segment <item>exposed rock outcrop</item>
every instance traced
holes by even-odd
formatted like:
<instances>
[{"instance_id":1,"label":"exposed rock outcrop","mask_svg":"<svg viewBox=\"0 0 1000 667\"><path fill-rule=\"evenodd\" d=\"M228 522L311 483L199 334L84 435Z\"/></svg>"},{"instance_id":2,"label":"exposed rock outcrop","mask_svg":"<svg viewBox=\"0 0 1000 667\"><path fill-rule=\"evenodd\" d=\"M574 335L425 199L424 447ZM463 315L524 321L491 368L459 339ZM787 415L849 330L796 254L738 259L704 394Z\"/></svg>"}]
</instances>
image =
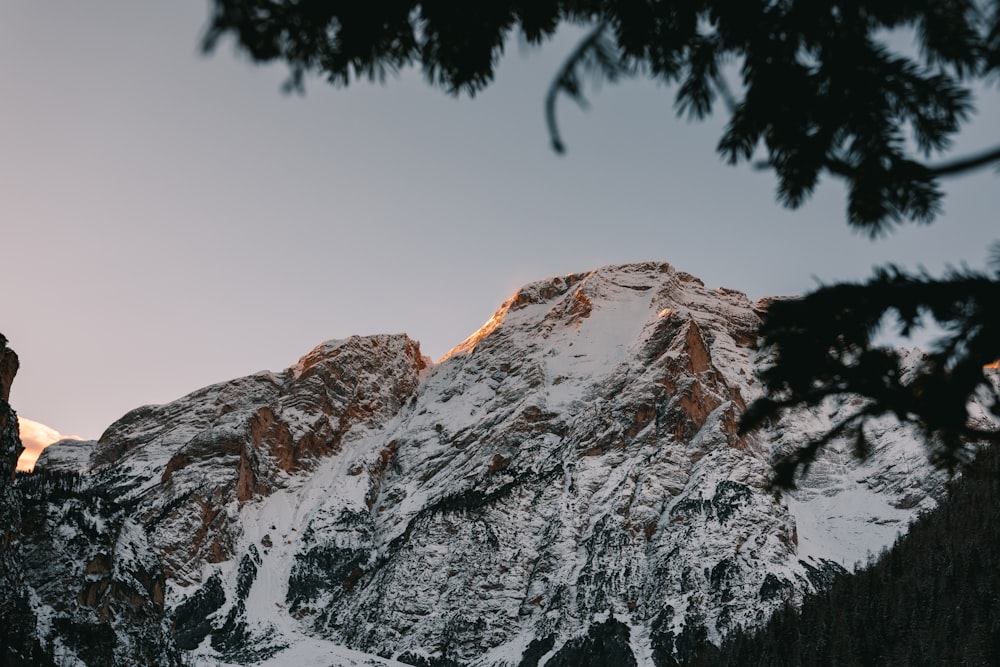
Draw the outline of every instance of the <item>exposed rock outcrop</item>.
<instances>
[{"instance_id":1,"label":"exposed rock outcrop","mask_svg":"<svg viewBox=\"0 0 1000 667\"><path fill-rule=\"evenodd\" d=\"M0 400L8 403L9 400L11 385L19 367L19 361L17 355L7 345L7 338L2 334L0 334Z\"/></svg>"}]
</instances>

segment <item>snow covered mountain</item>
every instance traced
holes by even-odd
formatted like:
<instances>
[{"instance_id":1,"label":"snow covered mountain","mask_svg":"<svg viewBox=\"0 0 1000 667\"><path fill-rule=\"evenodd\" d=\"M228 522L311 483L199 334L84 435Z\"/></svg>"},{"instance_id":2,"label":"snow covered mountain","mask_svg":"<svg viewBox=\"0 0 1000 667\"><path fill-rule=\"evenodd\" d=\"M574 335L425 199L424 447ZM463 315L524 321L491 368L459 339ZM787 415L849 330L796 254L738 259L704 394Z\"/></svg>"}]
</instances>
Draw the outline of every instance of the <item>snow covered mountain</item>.
<instances>
[{"instance_id":1,"label":"snow covered mountain","mask_svg":"<svg viewBox=\"0 0 1000 667\"><path fill-rule=\"evenodd\" d=\"M506 666L601 664L676 665L704 641L716 642L733 628L760 624L774 608L823 586L837 573L889 545L917 512L933 506L943 481L908 431L889 422L872 433L873 455L863 463L849 455L849 445L832 448L794 495L776 495L767 486L772 453L826 427L847 404L796 416L768 431L741 438L736 429L741 411L759 392L755 377L762 360L755 347L761 304L731 289L708 289L696 278L661 262L603 268L529 284L508 300L484 326L435 365L404 334L357 337L323 343L283 373L262 373L207 387L167 405L138 407L110 427L97 442L64 441L44 451L33 474L18 482L25 503L21 542L36 634L57 665L136 664L382 664Z\"/></svg>"}]
</instances>

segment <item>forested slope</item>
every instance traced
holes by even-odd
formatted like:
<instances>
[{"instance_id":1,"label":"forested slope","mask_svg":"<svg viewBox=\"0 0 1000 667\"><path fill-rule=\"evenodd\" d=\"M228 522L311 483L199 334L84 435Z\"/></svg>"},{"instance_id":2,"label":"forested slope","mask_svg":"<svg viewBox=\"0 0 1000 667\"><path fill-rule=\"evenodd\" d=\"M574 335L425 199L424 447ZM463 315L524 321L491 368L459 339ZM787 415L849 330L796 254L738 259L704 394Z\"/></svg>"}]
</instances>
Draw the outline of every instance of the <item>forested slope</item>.
<instances>
[{"instance_id":1,"label":"forested slope","mask_svg":"<svg viewBox=\"0 0 1000 667\"><path fill-rule=\"evenodd\" d=\"M778 665L826 666L875 665L1000 665L1000 453L994 449L983 452L936 511L923 516L897 544L870 566L852 575L844 575L828 590L809 599L800 610L788 606L755 635L735 634L719 649L711 647L694 661L695 665L731 666Z\"/></svg>"}]
</instances>

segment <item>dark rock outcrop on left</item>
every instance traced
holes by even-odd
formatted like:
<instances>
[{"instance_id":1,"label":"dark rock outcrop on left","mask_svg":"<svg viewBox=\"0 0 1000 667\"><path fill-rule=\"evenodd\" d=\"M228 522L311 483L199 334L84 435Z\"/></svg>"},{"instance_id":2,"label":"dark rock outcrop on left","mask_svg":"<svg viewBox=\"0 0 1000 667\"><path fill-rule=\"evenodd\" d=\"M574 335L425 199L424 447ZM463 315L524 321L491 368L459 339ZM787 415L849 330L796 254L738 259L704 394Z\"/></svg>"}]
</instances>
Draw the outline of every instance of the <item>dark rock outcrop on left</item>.
<instances>
[{"instance_id":1,"label":"dark rock outcrop on left","mask_svg":"<svg viewBox=\"0 0 1000 667\"><path fill-rule=\"evenodd\" d=\"M23 448L19 439L17 416L8 402L12 382L19 366L18 356L7 345L7 338L0 333L0 664L11 667L45 665L52 664L40 646L35 633L37 622L29 604L24 583L25 566L21 544L23 505L22 498L15 487L16 463Z\"/></svg>"}]
</instances>

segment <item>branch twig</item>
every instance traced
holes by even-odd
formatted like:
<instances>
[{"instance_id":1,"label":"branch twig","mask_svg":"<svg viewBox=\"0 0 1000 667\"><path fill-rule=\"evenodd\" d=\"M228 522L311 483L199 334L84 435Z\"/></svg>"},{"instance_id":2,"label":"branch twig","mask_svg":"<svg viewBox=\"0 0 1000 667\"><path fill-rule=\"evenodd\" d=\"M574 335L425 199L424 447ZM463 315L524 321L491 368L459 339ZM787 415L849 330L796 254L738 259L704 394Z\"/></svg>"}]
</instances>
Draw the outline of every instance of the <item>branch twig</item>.
<instances>
[{"instance_id":1,"label":"branch twig","mask_svg":"<svg viewBox=\"0 0 1000 667\"><path fill-rule=\"evenodd\" d=\"M946 177L955 176L987 166L995 162L1000 162L1000 146L976 154L967 156L934 166L922 165L930 177ZM823 163L827 170L836 175L848 177L854 175L855 169L842 160L828 159ZM754 168L758 170L767 170L773 167L772 162L765 160L754 162Z\"/></svg>"},{"instance_id":2,"label":"branch twig","mask_svg":"<svg viewBox=\"0 0 1000 667\"><path fill-rule=\"evenodd\" d=\"M563 64L549 88L546 95L545 104L545 116L552 144L553 150L560 154L565 153L565 146L560 137L556 115L556 101L558 94L561 90L569 90L572 73L587 52L600 38L607 26L606 22L602 21L581 41Z\"/></svg>"}]
</instances>

